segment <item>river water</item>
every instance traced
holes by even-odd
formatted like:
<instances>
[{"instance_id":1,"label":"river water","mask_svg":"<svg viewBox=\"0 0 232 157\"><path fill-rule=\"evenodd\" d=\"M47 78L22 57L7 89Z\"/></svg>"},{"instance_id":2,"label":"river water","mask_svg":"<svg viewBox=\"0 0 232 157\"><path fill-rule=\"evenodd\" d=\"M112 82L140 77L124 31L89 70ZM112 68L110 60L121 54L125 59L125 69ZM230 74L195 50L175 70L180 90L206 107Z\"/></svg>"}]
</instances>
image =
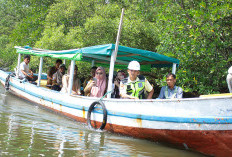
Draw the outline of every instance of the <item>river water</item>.
<instances>
[{"instance_id":1,"label":"river water","mask_svg":"<svg viewBox=\"0 0 232 157\"><path fill-rule=\"evenodd\" d=\"M4 102L3 96L0 96L0 156L2 157L7 156L26 157L41 157L45 156L52 157L50 156L59 157L99 157L97 156L105 157L131 156L140 157L149 156L160 157L202 157L203 155L185 150L181 150L161 145L154 142L132 138L106 132L98 132L87 128L85 124L82 124L47 110L30 102L21 99L7 92ZM0 85L0 93L4 93L4 88Z\"/></svg>"}]
</instances>

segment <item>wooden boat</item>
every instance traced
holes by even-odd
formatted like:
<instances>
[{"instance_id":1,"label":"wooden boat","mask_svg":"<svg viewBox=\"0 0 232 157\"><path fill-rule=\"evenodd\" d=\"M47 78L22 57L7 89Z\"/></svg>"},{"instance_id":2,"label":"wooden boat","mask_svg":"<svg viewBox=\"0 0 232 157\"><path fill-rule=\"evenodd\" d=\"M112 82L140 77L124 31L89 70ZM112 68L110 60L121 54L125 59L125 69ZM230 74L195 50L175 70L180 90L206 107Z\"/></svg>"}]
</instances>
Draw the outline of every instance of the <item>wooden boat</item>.
<instances>
[{"instance_id":1,"label":"wooden boat","mask_svg":"<svg viewBox=\"0 0 232 157\"><path fill-rule=\"evenodd\" d=\"M170 99L160 100L162 99L139 100L104 98L98 98L72 95L69 93L62 93L45 88L40 85L42 74L42 58L47 56L57 58L72 59L71 70L72 72L76 60L90 61L95 60L95 64L100 65L105 65L110 63L115 47L114 43L113 44L102 45L66 51L45 51L16 47L19 54L18 64L20 61L20 54L29 54L41 57L38 86L20 80L13 76L6 79L10 73L0 70L0 80L3 85L9 80L9 91L14 94L20 97L67 116L84 123L88 122L94 127L125 135L148 140L175 145L180 148L188 149L212 156L227 157L232 155L232 94L209 95L196 98ZM129 61L135 59L140 61L142 69L146 70L154 66L172 66L175 73L175 67L179 64L179 60L148 51L121 46L118 46L118 55L115 67L125 68Z\"/></svg>"}]
</instances>

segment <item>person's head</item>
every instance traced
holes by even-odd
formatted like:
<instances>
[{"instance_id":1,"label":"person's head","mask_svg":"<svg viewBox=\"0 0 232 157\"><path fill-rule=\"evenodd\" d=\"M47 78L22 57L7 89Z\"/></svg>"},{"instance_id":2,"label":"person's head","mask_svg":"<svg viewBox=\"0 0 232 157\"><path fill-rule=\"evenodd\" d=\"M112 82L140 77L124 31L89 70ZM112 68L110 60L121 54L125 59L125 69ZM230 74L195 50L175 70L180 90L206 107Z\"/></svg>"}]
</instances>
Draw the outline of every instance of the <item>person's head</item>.
<instances>
[{"instance_id":1,"label":"person's head","mask_svg":"<svg viewBox=\"0 0 232 157\"><path fill-rule=\"evenodd\" d=\"M57 69L58 69L61 64L62 64L62 60L58 59L56 61L56 65L55 65Z\"/></svg>"},{"instance_id":2,"label":"person's head","mask_svg":"<svg viewBox=\"0 0 232 157\"><path fill-rule=\"evenodd\" d=\"M98 67L94 66L91 68L91 76L94 77L95 77L95 73L97 68Z\"/></svg>"},{"instance_id":3,"label":"person's head","mask_svg":"<svg viewBox=\"0 0 232 157\"><path fill-rule=\"evenodd\" d=\"M172 89L173 88L174 88L176 81L176 75L171 73L168 73L166 76L166 80L168 87Z\"/></svg>"},{"instance_id":4,"label":"person's head","mask_svg":"<svg viewBox=\"0 0 232 157\"><path fill-rule=\"evenodd\" d=\"M96 70L95 77L100 80L107 78L106 77L106 73L104 68L102 67L98 67Z\"/></svg>"},{"instance_id":5,"label":"person's head","mask_svg":"<svg viewBox=\"0 0 232 157\"><path fill-rule=\"evenodd\" d=\"M128 70L127 71L129 75L129 77L131 81L135 81L137 77L140 73L140 63L136 61L131 61L128 65Z\"/></svg>"},{"instance_id":6,"label":"person's head","mask_svg":"<svg viewBox=\"0 0 232 157\"><path fill-rule=\"evenodd\" d=\"M59 67L59 71L64 74L66 69L66 68L65 64L61 64Z\"/></svg>"},{"instance_id":7,"label":"person's head","mask_svg":"<svg viewBox=\"0 0 232 157\"><path fill-rule=\"evenodd\" d=\"M125 72L121 70L117 72L116 80L117 79L121 80L120 81L124 79L126 76Z\"/></svg>"},{"instance_id":8,"label":"person's head","mask_svg":"<svg viewBox=\"0 0 232 157\"><path fill-rule=\"evenodd\" d=\"M76 64L74 67L74 76L78 75L77 74L78 68ZM71 65L68 67L68 75L70 75Z\"/></svg>"},{"instance_id":9,"label":"person's head","mask_svg":"<svg viewBox=\"0 0 232 157\"><path fill-rule=\"evenodd\" d=\"M24 62L27 64L29 64L30 60L30 55L25 55L24 58Z\"/></svg>"}]
</instances>

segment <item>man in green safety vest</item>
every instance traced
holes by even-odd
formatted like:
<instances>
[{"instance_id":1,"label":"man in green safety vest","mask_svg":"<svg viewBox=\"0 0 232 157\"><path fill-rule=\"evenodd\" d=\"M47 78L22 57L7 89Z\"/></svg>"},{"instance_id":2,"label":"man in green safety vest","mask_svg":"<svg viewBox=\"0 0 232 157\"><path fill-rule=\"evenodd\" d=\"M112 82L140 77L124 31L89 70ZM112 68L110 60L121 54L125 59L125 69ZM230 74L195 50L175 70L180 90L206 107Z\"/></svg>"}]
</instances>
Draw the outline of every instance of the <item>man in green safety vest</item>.
<instances>
[{"instance_id":1,"label":"man in green safety vest","mask_svg":"<svg viewBox=\"0 0 232 157\"><path fill-rule=\"evenodd\" d=\"M126 78L120 82L120 95L122 98L137 99L145 99L145 92L148 92L147 99L152 99L152 96L154 92L154 90L150 83L148 81L144 76L140 75L140 66L139 62L135 61L131 61L128 66L128 70L127 71L130 77Z\"/></svg>"},{"instance_id":2,"label":"man in green safety vest","mask_svg":"<svg viewBox=\"0 0 232 157\"><path fill-rule=\"evenodd\" d=\"M167 99L182 98L183 96L183 91L181 87L175 86L176 80L176 75L171 73L167 74L166 78L167 86L162 87L159 95L158 99Z\"/></svg>"}]
</instances>

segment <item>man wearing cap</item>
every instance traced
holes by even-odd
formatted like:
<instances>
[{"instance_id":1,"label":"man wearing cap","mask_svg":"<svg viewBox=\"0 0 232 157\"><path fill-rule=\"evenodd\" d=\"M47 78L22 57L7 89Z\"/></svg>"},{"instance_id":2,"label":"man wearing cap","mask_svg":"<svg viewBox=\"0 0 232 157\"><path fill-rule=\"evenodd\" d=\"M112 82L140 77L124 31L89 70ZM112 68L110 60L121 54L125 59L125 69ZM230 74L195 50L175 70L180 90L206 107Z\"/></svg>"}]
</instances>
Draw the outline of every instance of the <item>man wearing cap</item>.
<instances>
[{"instance_id":1,"label":"man wearing cap","mask_svg":"<svg viewBox=\"0 0 232 157\"><path fill-rule=\"evenodd\" d=\"M62 78L65 73L66 68L64 64L61 64L59 67L58 71L54 74L53 75L53 84L51 85L53 85L52 89L55 90L60 91L62 87Z\"/></svg>"},{"instance_id":2,"label":"man wearing cap","mask_svg":"<svg viewBox=\"0 0 232 157\"><path fill-rule=\"evenodd\" d=\"M228 86L230 94L231 92L232 94L232 66L231 66L228 71L227 80L226 78Z\"/></svg>"},{"instance_id":3,"label":"man wearing cap","mask_svg":"<svg viewBox=\"0 0 232 157\"><path fill-rule=\"evenodd\" d=\"M139 62L135 61L131 61L128 66L128 70L127 71L130 77L126 78L120 82L120 95L122 98L137 99L145 99L145 90L148 94L147 99L152 99L152 94L153 96L154 91L153 87L151 85L144 76L140 75L140 66Z\"/></svg>"}]
</instances>

